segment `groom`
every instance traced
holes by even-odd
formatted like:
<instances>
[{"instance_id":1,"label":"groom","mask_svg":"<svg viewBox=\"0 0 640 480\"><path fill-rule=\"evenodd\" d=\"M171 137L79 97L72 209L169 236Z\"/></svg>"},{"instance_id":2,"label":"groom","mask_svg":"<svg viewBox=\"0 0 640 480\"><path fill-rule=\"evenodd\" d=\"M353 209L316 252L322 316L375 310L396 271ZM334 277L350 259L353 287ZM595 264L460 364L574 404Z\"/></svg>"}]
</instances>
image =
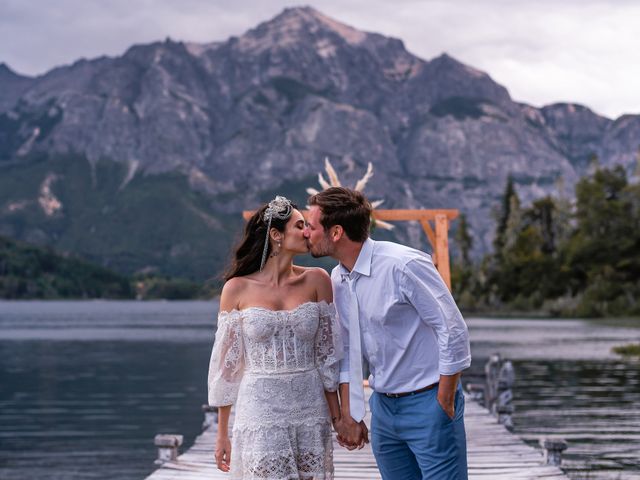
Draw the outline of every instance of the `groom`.
<instances>
[{"instance_id":1,"label":"groom","mask_svg":"<svg viewBox=\"0 0 640 480\"><path fill-rule=\"evenodd\" d=\"M375 241L369 238L371 205L360 192L341 187L332 187L310 197L308 203L310 207L305 234L313 257L331 256L340 262L332 271L334 299L344 332L345 356L341 363L340 382L341 416L334 424L341 444L350 449L363 446L369 437L363 420L365 413L362 364L362 354L367 358L371 371L369 383L374 392L370 399L372 449L384 480L427 479L467 480L466 444L464 424L464 399L459 380L460 372L469 367L471 360L467 327L450 293L427 254L396 243Z\"/></svg>"}]
</instances>

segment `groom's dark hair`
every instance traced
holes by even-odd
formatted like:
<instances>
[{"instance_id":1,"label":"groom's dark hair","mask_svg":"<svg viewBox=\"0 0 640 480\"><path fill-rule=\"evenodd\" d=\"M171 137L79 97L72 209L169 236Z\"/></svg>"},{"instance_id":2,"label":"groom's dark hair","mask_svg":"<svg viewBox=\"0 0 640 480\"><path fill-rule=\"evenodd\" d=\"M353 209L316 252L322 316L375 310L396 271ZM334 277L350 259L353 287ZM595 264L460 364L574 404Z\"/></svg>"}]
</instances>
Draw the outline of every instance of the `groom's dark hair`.
<instances>
[{"instance_id":1,"label":"groom's dark hair","mask_svg":"<svg viewBox=\"0 0 640 480\"><path fill-rule=\"evenodd\" d=\"M349 239L356 242L363 242L368 238L370 225L372 208L370 203L362 193L358 191L343 187L331 187L309 197L308 202L309 206L318 206L322 212L320 222L325 230L335 225L341 225Z\"/></svg>"}]
</instances>

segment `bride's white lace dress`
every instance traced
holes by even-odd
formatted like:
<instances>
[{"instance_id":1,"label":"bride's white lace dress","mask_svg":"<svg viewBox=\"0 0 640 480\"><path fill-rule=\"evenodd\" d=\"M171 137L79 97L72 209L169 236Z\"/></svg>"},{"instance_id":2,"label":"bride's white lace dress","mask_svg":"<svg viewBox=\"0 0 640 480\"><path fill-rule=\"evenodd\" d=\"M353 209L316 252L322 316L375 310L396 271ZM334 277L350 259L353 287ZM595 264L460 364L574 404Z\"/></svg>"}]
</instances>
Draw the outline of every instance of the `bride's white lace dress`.
<instances>
[{"instance_id":1,"label":"bride's white lace dress","mask_svg":"<svg viewBox=\"0 0 640 480\"><path fill-rule=\"evenodd\" d=\"M334 306L323 301L305 303L292 310L272 310L256 307L219 313L218 328L211 357L208 382L209 404L214 406L235 405L235 418L232 433L231 478L270 480L291 479L333 479L331 422L323 390L334 391L338 388L339 360L342 356L342 343Z\"/></svg>"}]
</instances>

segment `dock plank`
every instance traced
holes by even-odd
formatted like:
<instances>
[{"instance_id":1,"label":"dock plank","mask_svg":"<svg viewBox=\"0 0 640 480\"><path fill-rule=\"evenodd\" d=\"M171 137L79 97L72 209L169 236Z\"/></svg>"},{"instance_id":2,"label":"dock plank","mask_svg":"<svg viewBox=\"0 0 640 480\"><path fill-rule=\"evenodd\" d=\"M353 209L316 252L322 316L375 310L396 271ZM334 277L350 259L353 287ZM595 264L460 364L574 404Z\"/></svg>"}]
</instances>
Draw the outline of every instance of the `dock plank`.
<instances>
[{"instance_id":1,"label":"dock plank","mask_svg":"<svg viewBox=\"0 0 640 480\"><path fill-rule=\"evenodd\" d=\"M476 402L466 396L465 411L465 424L467 436L469 479L476 480L532 480L536 479L553 480L569 479L560 468L542 464L542 454L497 423L495 418ZM174 462L166 462L145 479L148 480L204 480L229 479L229 474L222 472L216 468L214 456L215 435L217 425L213 425L196 438L193 445ZM349 451L339 446L334 437L334 454L335 480L355 479L370 480L381 479L370 444L361 450ZM367 410L366 423L370 425L370 412ZM368 388L367 395L372 394Z\"/></svg>"}]
</instances>

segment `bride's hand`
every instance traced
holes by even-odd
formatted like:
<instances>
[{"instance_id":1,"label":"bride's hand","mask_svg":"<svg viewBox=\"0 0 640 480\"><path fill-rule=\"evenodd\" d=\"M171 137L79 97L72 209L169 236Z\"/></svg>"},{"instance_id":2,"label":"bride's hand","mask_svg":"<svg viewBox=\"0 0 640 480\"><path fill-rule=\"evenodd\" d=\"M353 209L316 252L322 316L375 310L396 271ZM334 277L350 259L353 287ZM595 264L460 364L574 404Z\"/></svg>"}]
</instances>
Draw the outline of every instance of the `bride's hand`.
<instances>
[{"instance_id":1,"label":"bride's hand","mask_svg":"<svg viewBox=\"0 0 640 480\"><path fill-rule=\"evenodd\" d=\"M363 448L365 443L368 443L368 431L365 435L362 428L363 422L357 423L350 417L343 417L336 422L336 430L338 434L338 443L349 450L359 449Z\"/></svg>"},{"instance_id":2,"label":"bride's hand","mask_svg":"<svg viewBox=\"0 0 640 480\"><path fill-rule=\"evenodd\" d=\"M218 435L216 439L215 452L215 457L217 465L217 468L225 472L229 472L230 468L231 444L229 437L225 435Z\"/></svg>"}]
</instances>

